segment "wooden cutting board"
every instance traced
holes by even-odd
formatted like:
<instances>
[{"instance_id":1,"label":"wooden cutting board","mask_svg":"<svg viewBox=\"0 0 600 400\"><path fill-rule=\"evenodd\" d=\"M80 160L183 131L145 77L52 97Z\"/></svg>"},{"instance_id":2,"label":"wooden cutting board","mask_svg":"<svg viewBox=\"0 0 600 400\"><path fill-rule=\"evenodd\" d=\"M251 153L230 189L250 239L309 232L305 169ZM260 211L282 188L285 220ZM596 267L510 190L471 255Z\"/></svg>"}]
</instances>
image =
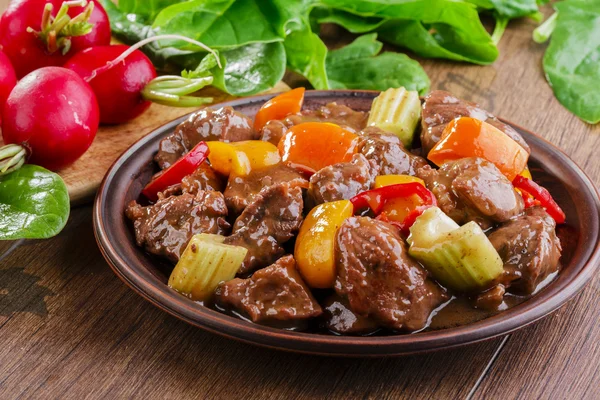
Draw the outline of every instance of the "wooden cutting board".
<instances>
[{"instance_id":1,"label":"wooden cutting board","mask_svg":"<svg viewBox=\"0 0 600 400\"><path fill-rule=\"evenodd\" d=\"M59 171L67 186L72 205L82 204L92 201L97 190L104 176L112 164L125 150L142 137L159 127L177 118L194 111L196 108L184 108L170 107L153 104L145 113L129 123L111 126L101 126L92 145L84 155L72 165ZM200 92L200 95L214 98L214 104L234 99L235 98L212 88L208 88ZM266 93L273 93L285 91L291 89L285 83L281 82Z\"/></svg>"}]
</instances>

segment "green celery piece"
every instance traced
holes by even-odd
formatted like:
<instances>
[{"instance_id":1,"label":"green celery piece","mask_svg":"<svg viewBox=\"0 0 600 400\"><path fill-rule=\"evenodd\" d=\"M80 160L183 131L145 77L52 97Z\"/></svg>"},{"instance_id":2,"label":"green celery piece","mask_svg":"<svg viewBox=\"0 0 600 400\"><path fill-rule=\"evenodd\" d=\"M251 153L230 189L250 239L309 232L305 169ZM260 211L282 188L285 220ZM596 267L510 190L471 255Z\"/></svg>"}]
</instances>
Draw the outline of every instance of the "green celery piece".
<instances>
[{"instance_id":1,"label":"green celery piece","mask_svg":"<svg viewBox=\"0 0 600 400\"><path fill-rule=\"evenodd\" d=\"M477 223L470 222L460 227L437 207L431 207L418 218L410 229L410 235L407 240L410 245L409 254L422 263L435 279L447 287L466 292L486 288L499 276L503 273L503 263L498 253Z\"/></svg>"},{"instance_id":2,"label":"green celery piece","mask_svg":"<svg viewBox=\"0 0 600 400\"><path fill-rule=\"evenodd\" d=\"M64 181L55 173L38 166L26 164L19 169L4 176L0 177L0 240L12 240L24 238L29 239L45 239L56 235L63 229L67 222L70 210L69 195Z\"/></svg>"},{"instance_id":3,"label":"green celery piece","mask_svg":"<svg viewBox=\"0 0 600 400\"><path fill-rule=\"evenodd\" d=\"M286 65L286 59L284 46L280 41L270 43L255 43L229 50L223 51L220 54L223 69L215 67L212 71L214 77L213 86L233 95L238 96L247 96L259 93L274 87L284 76Z\"/></svg>"},{"instance_id":4,"label":"green celery piece","mask_svg":"<svg viewBox=\"0 0 600 400\"><path fill-rule=\"evenodd\" d=\"M406 149L411 149L416 132L416 128L421 118L421 109L422 107L419 95L416 91L409 91L403 88L391 88L382 92L379 96L374 99L370 111L367 126L375 126L385 131L393 133L400 139Z\"/></svg>"},{"instance_id":5,"label":"green celery piece","mask_svg":"<svg viewBox=\"0 0 600 400\"><path fill-rule=\"evenodd\" d=\"M572 0L556 3L554 7L558 13L556 24L543 60L543 66L548 81L552 87L555 95L561 104L584 121L591 124L600 123L600 0Z\"/></svg>"},{"instance_id":6,"label":"green celery piece","mask_svg":"<svg viewBox=\"0 0 600 400\"><path fill-rule=\"evenodd\" d=\"M329 52L326 63L327 71L331 87L335 89L362 89L385 90L391 87L404 87L408 90L414 90L424 95L429 89L430 82L428 76L418 62L414 61L404 54L386 52L378 55L377 54L381 49L381 43L376 40L376 34L368 34L360 37L350 44L340 49Z\"/></svg>"}]
</instances>

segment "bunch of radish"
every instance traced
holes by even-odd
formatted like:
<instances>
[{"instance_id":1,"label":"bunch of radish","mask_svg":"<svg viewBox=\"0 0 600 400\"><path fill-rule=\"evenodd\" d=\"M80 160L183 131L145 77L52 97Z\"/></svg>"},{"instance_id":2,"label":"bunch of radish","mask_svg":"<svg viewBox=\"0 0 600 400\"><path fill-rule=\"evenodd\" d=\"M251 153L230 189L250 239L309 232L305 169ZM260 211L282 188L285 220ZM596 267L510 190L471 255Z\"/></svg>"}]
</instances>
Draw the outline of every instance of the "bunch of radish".
<instances>
[{"instance_id":1,"label":"bunch of radish","mask_svg":"<svg viewBox=\"0 0 600 400\"><path fill-rule=\"evenodd\" d=\"M55 170L67 166L83 155L93 141L100 124L117 124L126 122L140 115L154 102L177 106L196 106L210 100L188 95L213 82L211 76L190 79L179 76L158 76L152 62L138 48L155 40L176 39L188 41L214 54L217 64L219 60L214 52L201 43L175 35L166 35L149 38L131 47L124 45L110 45L110 25L105 11L96 0L12 0L0 21L0 103L2 134L5 143L19 144L27 149L28 161Z\"/></svg>"}]
</instances>

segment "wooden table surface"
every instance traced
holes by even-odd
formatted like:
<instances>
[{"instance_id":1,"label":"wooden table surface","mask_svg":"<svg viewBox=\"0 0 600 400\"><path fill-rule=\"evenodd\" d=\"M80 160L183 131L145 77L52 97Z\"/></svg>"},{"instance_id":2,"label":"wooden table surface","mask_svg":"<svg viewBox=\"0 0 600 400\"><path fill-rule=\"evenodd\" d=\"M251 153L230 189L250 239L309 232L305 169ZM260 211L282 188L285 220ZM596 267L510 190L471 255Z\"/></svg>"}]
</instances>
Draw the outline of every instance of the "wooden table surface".
<instances>
[{"instance_id":1,"label":"wooden table surface","mask_svg":"<svg viewBox=\"0 0 600 400\"><path fill-rule=\"evenodd\" d=\"M515 398L600 399L600 275L596 277L581 293L556 313L526 328L508 336L450 351L395 359L340 359L291 354L259 348L222 338L190 326L159 310L128 289L112 272L100 254L93 237L91 205L73 209L69 224L57 238L44 241L0 242L0 398L224 398L278 398L293 399L398 398L421 399L434 398L511 399ZM530 40L534 23L529 20L511 23L500 45L501 55L494 65L484 67L439 61L423 61L434 88L449 90L542 135L566 151L592 178L596 184L600 183L600 164L597 151L600 145L600 126L586 125L559 105L544 79L540 63L545 47Z\"/></svg>"}]
</instances>

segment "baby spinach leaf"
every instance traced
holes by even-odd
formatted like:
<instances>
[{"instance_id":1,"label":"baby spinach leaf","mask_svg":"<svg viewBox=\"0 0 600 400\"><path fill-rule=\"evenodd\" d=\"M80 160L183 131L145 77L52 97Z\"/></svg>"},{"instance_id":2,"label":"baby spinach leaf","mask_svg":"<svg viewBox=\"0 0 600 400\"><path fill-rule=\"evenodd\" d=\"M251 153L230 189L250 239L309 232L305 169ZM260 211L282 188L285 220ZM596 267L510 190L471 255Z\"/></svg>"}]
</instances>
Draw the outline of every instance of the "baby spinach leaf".
<instances>
[{"instance_id":1,"label":"baby spinach leaf","mask_svg":"<svg viewBox=\"0 0 600 400\"><path fill-rule=\"evenodd\" d=\"M388 21L379 31L381 40L400 46L405 47L424 57L437 57L470 62L480 64L490 64L498 57L498 49L481 23L476 9L472 4L439 0L431 0L425 3L419 1L408 3L405 10L398 10L396 20Z\"/></svg>"},{"instance_id":2,"label":"baby spinach leaf","mask_svg":"<svg viewBox=\"0 0 600 400\"><path fill-rule=\"evenodd\" d=\"M321 22L334 22L355 33L362 33L378 27L379 36L383 41L407 48L424 57L437 57L483 64L489 64L497 58L498 50L480 21L476 6L463 1L441 0L423 0L384 2L377 0L319 0L315 18L321 17Z\"/></svg>"},{"instance_id":3,"label":"baby spinach leaf","mask_svg":"<svg viewBox=\"0 0 600 400\"><path fill-rule=\"evenodd\" d=\"M383 45L376 40L376 34L368 34L360 37L350 44L340 49L329 52L326 63L329 80L332 88L341 89L364 89L385 90L392 87L404 87L408 90L415 90L424 95L428 91L430 83L429 78L418 62L414 61L404 54L385 52L377 56Z\"/></svg>"},{"instance_id":4,"label":"baby spinach leaf","mask_svg":"<svg viewBox=\"0 0 600 400\"><path fill-rule=\"evenodd\" d=\"M211 47L217 49L237 47L252 43L265 43L284 40L273 28L270 21L262 11L259 0L220 0L207 2L206 0L196 0L173 5L162 10L157 17L153 24L153 28L156 32L179 34L198 40ZM184 42L180 42L182 46L188 46Z\"/></svg>"},{"instance_id":5,"label":"baby spinach leaf","mask_svg":"<svg viewBox=\"0 0 600 400\"><path fill-rule=\"evenodd\" d=\"M329 85L326 68L325 68L327 53L328 51L326 46L317 34L313 33L309 28L291 32L285 39L284 43L286 54L288 68L302 75L307 78L314 88L322 90L329 89Z\"/></svg>"},{"instance_id":6,"label":"baby spinach leaf","mask_svg":"<svg viewBox=\"0 0 600 400\"><path fill-rule=\"evenodd\" d=\"M539 11L536 0L466 0L469 2L485 10L494 11L497 15L511 19L528 16L536 15Z\"/></svg>"},{"instance_id":7,"label":"baby spinach leaf","mask_svg":"<svg viewBox=\"0 0 600 400\"><path fill-rule=\"evenodd\" d=\"M41 167L32 165L24 165L20 169L0 178L0 240L11 240L23 238L34 239L40 239L52 237L59 233L67 222L70 210L69 198L66 186L62 179L56 174Z\"/></svg>"},{"instance_id":8,"label":"baby spinach leaf","mask_svg":"<svg viewBox=\"0 0 600 400\"><path fill-rule=\"evenodd\" d=\"M600 122L600 0L571 0L558 3L554 5L558 15L555 28L550 40L550 44L544 56L543 64L547 79L552 87L556 97L566 108L588 123L594 124Z\"/></svg>"},{"instance_id":9,"label":"baby spinach leaf","mask_svg":"<svg viewBox=\"0 0 600 400\"><path fill-rule=\"evenodd\" d=\"M144 23L142 18L134 14L127 14L122 11L110 0L99 0L107 13L110 21L112 34L117 38L127 44L133 44L149 37L158 35L150 26ZM194 57L195 51L183 50L171 46L163 47L156 41L147 45L142 48L143 52L150 58L156 68L162 70L174 70L178 69L173 63L179 64L181 60L190 57ZM205 54L201 54L198 58L198 63ZM194 69L198 64L195 66L187 68Z\"/></svg>"},{"instance_id":10,"label":"baby spinach leaf","mask_svg":"<svg viewBox=\"0 0 600 400\"><path fill-rule=\"evenodd\" d=\"M386 19L373 17L362 17L346 12L334 9L330 9L321 7L317 7L311 12L310 17L320 24L327 23L333 23L341 26L353 33L365 33L370 32L380 27L384 23L386 22Z\"/></svg>"},{"instance_id":11,"label":"baby spinach leaf","mask_svg":"<svg viewBox=\"0 0 600 400\"><path fill-rule=\"evenodd\" d=\"M119 0L118 5L120 10L128 14L134 14L146 21L153 21L161 10L176 3L180 3L187 0L146 0L142 1L134 0Z\"/></svg>"},{"instance_id":12,"label":"baby spinach leaf","mask_svg":"<svg viewBox=\"0 0 600 400\"><path fill-rule=\"evenodd\" d=\"M161 10L152 23L153 29L157 32L168 34L177 34L193 38L197 40L208 31L218 18L222 16L229 8L233 4L233 0L227 0L208 2L205 0L196 0L174 4ZM189 44L181 42L179 47L184 47ZM170 44L177 44L177 42L170 42Z\"/></svg>"},{"instance_id":13,"label":"baby spinach leaf","mask_svg":"<svg viewBox=\"0 0 600 400\"><path fill-rule=\"evenodd\" d=\"M282 42L274 42L270 43L254 43L219 53L224 69L214 68L212 72L214 77L213 85L226 92L236 96L249 96L270 89L282 79L285 72L286 62L285 50Z\"/></svg>"}]
</instances>

